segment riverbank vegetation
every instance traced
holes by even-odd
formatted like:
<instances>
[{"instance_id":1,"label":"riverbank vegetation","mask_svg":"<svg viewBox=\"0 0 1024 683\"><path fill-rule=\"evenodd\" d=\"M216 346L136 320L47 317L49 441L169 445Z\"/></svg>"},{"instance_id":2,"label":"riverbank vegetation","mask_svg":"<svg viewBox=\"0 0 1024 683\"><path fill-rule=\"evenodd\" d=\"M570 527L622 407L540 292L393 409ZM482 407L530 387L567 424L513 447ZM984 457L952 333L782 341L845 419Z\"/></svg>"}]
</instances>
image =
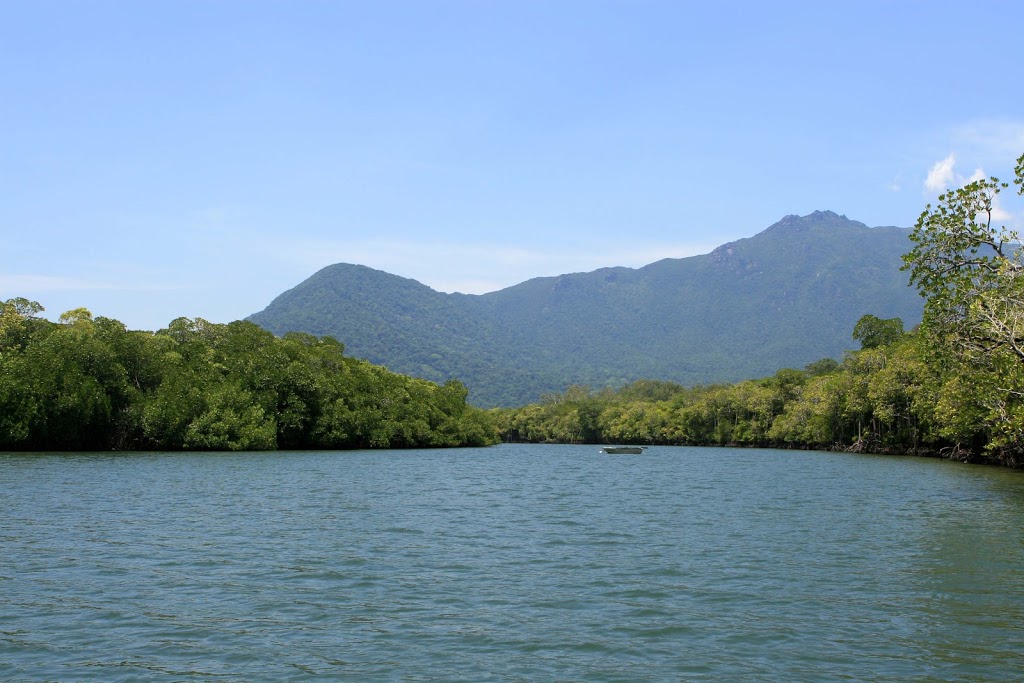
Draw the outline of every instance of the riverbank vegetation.
<instances>
[{"instance_id":1,"label":"riverbank vegetation","mask_svg":"<svg viewBox=\"0 0 1024 683\"><path fill-rule=\"evenodd\" d=\"M841 362L826 358L801 370L783 369L771 377L729 385L686 387L666 382L637 381L617 391L592 391L579 385L526 407L497 411L499 426L507 441L731 445L795 448L824 448L883 453L919 453L1015 466L1024 466L1024 262L1017 233L993 223L999 216L997 197L1008 185L990 177L940 195L937 206L924 209L911 235L912 248L904 257L904 267L926 301L924 320L918 328L905 334L901 320L863 316L852 332L862 349L847 353ZM1015 186L1024 195L1024 154L1017 160Z\"/></svg>"},{"instance_id":2,"label":"riverbank vegetation","mask_svg":"<svg viewBox=\"0 0 1024 683\"><path fill-rule=\"evenodd\" d=\"M394 373L361 360L343 356L344 346L332 338L292 332L279 339L252 323L239 321L224 325L180 317L158 333L130 331L117 320L93 316L86 309L69 310L56 324L38 317L43 307L20 297L0 304L0 450L234 450L435 447L485 445L498 442L492 415L466 404L467 389L456 380L440 385Z\"/></svg>"},{"instance_id":3,"label":"riverbank vegetation","mask_svg":"<svg viewBox=\"0 0 1024 683\"><path fill-rule=\"evenodd\" d=\"M827 358L802 369L785 369L768 378L731 384L701 385L689 388L670 382L640 380L617 390L595 390L575 385L563 393L546 395L540 403L497 411L499 427L507 441L590 443L624 443L812 448L837 448L886 452L909 452L938 447L939 442L932 437L930 408L934 396L929 391L929 371L922 357L919 334L901 334L898 340L850 353L841 363Z\"/></svg>"},{"instance_id":4,"label":"riverbank vegetation","mask_svg":"<svg viewBox=\"0 0 1024 683\"><path fill-rule=\"evenodd\" d=\"M279 338L247 321L222 325L181 317L157 333L128 331L119 321L93 317L86 309L69 310L56 324L39 318L40 305L22 298L0 303L0 450L385 448L484 445L504 440L534 442L729 445L924 454L1024 466L1024 254L1016 232L993 224L1003 213L996 198L1009 185L989 177L940 195L937 206L924 209L911 235L903 267L926 301L922 325L905 333L901 319L864 315L851 332L860 347L839 361L827 358L800 369L784 369L765 379L689 387L665 381L639 380L616 390L575 386L524 407L486 411L467 405L467 389L457 380L440 385L398 374L343 354L344 346L332 338L290 332ZM1024 154L1017 160L1015 186L1024 195Z\"/></svg>"},{"instance_id":5,"label":"riverbank vegetation","mask_svg":"<svg viewBox=\"0 0 1024 683\"><path fill-rule=\"evenodd\" d=\"M985 411L984 385L930 362L933 354L922 331L915 330L884 343L848 353L841 363L828 358L801 369L785 369L768 378L737 383L688 387L668 382L639 380L616 391L575 386L563 393L547 395L541 402L520 408L496 410L500 431L507 442L621 443L716 446L736 446L839 450L859 452L937 455L956 459L1022 465L1020 445L1005 438L1002 424L982 419ZM899 323L898 318L879 322L891 325Z\"/></svg>"}]
</instances>

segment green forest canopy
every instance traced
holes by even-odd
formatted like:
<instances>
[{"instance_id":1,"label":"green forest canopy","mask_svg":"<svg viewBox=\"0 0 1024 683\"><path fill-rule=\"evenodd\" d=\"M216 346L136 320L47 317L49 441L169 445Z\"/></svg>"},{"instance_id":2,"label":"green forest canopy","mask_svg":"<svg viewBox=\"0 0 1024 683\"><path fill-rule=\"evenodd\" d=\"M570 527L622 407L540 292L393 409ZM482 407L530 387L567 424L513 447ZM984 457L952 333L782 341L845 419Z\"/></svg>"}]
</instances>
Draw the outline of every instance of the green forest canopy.
<instances>
[{"instance_id":1,"label":"green forest canopy","mask_svg":"<svg viewBox=\"0 0 1024 683\"><path fill-rule=\"evenodd\" d=\"M0 305L0 450L62 450L153 449L244 450L327 448L426 447L485 445L498 441L490 414L466 404L467 389L456 380L439 385L393 373L362 360L344 357L344 346L332 338L293 333L279 339L251 323L239 321L224 325L181 317L157 333L128 331L122 323L77 309L64 313L57 324L36 317L43 307L25 299L12 299Z\"/></svg>"}]
</instances>

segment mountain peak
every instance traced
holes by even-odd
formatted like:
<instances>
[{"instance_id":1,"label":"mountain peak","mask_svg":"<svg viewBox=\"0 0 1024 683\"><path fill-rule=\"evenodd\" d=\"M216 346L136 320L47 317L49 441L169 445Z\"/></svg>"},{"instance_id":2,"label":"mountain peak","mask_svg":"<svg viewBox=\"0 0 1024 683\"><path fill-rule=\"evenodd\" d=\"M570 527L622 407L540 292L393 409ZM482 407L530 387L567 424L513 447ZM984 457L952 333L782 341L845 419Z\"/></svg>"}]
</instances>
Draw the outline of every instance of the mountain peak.
<instances>
[{"instance_id":1,"label":"mountain peak","mask_svg":"<svg viewBox=\"0 0 1024 683\"><path fill-rule=\"evenodd\" d=\"M856 321L867 312L880 317L899 317L912 324L919 320L923 303L900 269L909 230L874 229L830 211L818 211L805 216L787 216L760 234L721 246L708 255L663 260L639 269L613 268L535 279L489 294L473 296L443 294L414 281L355 265L332 266L281 295L250 319L278 335L294 330L336 337L351 355L438 383L457 376L469 387L477 405L521 405L573 384L602 387L650 377L688 384L724 382L770 375L782 367L800 367L824 357L842 357Z\"/></svg>"},{"instance_id":2,"label":"mountain peak","mask_svg":"<svg viewBox=\"0 0 1024 683\"><path fill-rule=\"evenodd\" d=\"M830 228L858 227L863 228L867 226L862 223L848 219L846 215L827 210L817 210L803 217L794 214L788 215L766 229L761 233L800 232L816 228Z\"/></svg>"},{"instance_id":3,"label":"mountain peak","mask_svg":"<svg viewBox=\"0 0 1024 683\"><path fill-rule=\"evenodd\" d=\"M822 220L830 220L837 219L848 220L845 214L840 215L830 210L816 210L804 218Z\"/></svg>"},{"instance_id":4,"label":"mountain peak","mask_svg":"<svg viewBox=\"0 0 1024 683\"><path fill-rule=\"evenodd\" d=\"M818 210L804 216L793 214L787 215L751 238L745 238L719 246L710 253L711 260L715 262L731 260L742 245L746 248L754 244L761 244L766 240L770 242L780 242L790 244L817 241L832 236L822 234L823 232L854 229L867 229L866 225L829 210Z\"/></svg>"}]
</instances>

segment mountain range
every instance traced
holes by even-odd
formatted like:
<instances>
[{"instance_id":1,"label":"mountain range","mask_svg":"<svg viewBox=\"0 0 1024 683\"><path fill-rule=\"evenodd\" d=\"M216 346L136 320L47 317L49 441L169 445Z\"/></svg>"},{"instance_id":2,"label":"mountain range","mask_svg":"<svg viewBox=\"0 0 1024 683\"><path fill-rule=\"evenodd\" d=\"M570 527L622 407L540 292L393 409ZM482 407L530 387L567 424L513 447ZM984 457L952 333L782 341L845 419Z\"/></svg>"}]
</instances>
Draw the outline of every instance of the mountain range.
<instances>
[{"instance_id":1,"label":"mountain range","mask_svg":"<svg viewBox=\"0 0 1024 683\"><path fill-rule=\"evenodd\" d=\"M333 336L346 345L346 353L384 365L394 371L440 382L455 377L470 387L470 401L479 406L522 405L573 384L615 387L639 378L670 380L688 385L736 381L770 375L784 367L801 367L825 357L837 358L856 345L850 336L857 319L869 313L881 318L901 317L908 326L920 322L924 303L901 270L901 255L910 250L909 229L888 226L872 228L830 211L818 211L804 217L789 215L756 235L725 244L704 255L665 259L640 268L610 267L588 272L536 278L495 292L478 295L440 293L416 281L359 265L335 263L275 298L266 309L248 318L279 336L291 330Z\"/></svg>"}]
</instances>

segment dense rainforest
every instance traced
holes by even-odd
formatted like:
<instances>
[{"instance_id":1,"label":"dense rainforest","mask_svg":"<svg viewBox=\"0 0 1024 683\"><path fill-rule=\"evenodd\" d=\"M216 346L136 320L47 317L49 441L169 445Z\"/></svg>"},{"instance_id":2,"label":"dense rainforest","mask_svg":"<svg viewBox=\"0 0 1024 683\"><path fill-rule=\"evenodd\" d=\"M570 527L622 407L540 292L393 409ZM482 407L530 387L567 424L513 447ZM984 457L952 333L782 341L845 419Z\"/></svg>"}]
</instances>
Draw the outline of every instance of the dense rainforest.
<instances>
[{"instance_id":1,"label":"dense rainforest","mask_svg":"<svg viewBox=\"0 0 1024 683\"><path fill-rule=\"evenodd\" d=\"M740 446L838 450L857 452L937 455L965 461L984 461L1014 466L1024 465L1021 443L1003 434L1011 425L985 418L991 398L985 395L983 383L973 382L961 372L949 373L933 362L923 331L902 332L902 321L864 316L857 328L889 328L884 334L862 337L863 349L849 352L841 362L826 358L801 369L784 369L767 378L736 383L688 387L665 381L636 381L616 391L575 386L563 393L547 395L541 402L520 408L496 410L503 439L509 442L622 443L715 446Z\"/></svg>"},{"instance_id":2,"label":"dense rainforest","mask_svg":"<svg viewBox=\"0 0 1024 683\"><path fill-rule=\"evenodd\" d=\"M688 388L669 382L636 381L617 391L590 391L585 385L547 396L541 403L498 411L499 426L506 440L711 445L742 445L794 448L824 448L883 453L932 453L956 459L1024 466L1024 260L1017 232L992 224L998 213L995 198L1009 185L989 177L940 195L938 206L924 209L910 237L913 247L903 258L904 268L926 301L922 324L904 333L902 320L863 316L852 330L862 349L847 353L841 363L827 358L800 370L784 369L765 379ZM1024 154L1017 160L1015 184L1024 195Z\"/></svg>"},{"instance_id":3,"label":"dense rainforest","mask_svg":"<svg viewBox=\"0 0 1024 683\"><path fill-rule=\"evenodd\" d=\"M0 450L236 450L437 447L493 444L498 440L491 414L466 404L467 389L457 381L438 384L393 373L366 361L343 356L344 346L333 338L294 333L278 338L251 323L239 321L224 325L180 317L158 333L129 331L122 323L78 309L63 314L57 324L37 317L43 307L20 297L0 304Z\"/></svg>"},{"instance_id":4,"label":"dense rainforest","mask_svg":"<svg viewBox=\"0 0 1024 683\"><path fill-rule=\"evenodd\" d=\"M942 447L943 441L934 428L939 380L924 361L919 333L904 334L900 319L883 320L865 315L858 327L869 325L899 329L895 336L885 337L885 343L869 341L861 351L849 353L842 362L826 358L801 369L784 369L765 379L689 387L666 381L640 380L615 390L573 386L563 393L546 395L541 402L523 407L496 411L503 438L509 441L589 443L630 443L690 445L728 445L822 449L835 448L881 452L921 452Z\"/></svg>"}]
</instances>

